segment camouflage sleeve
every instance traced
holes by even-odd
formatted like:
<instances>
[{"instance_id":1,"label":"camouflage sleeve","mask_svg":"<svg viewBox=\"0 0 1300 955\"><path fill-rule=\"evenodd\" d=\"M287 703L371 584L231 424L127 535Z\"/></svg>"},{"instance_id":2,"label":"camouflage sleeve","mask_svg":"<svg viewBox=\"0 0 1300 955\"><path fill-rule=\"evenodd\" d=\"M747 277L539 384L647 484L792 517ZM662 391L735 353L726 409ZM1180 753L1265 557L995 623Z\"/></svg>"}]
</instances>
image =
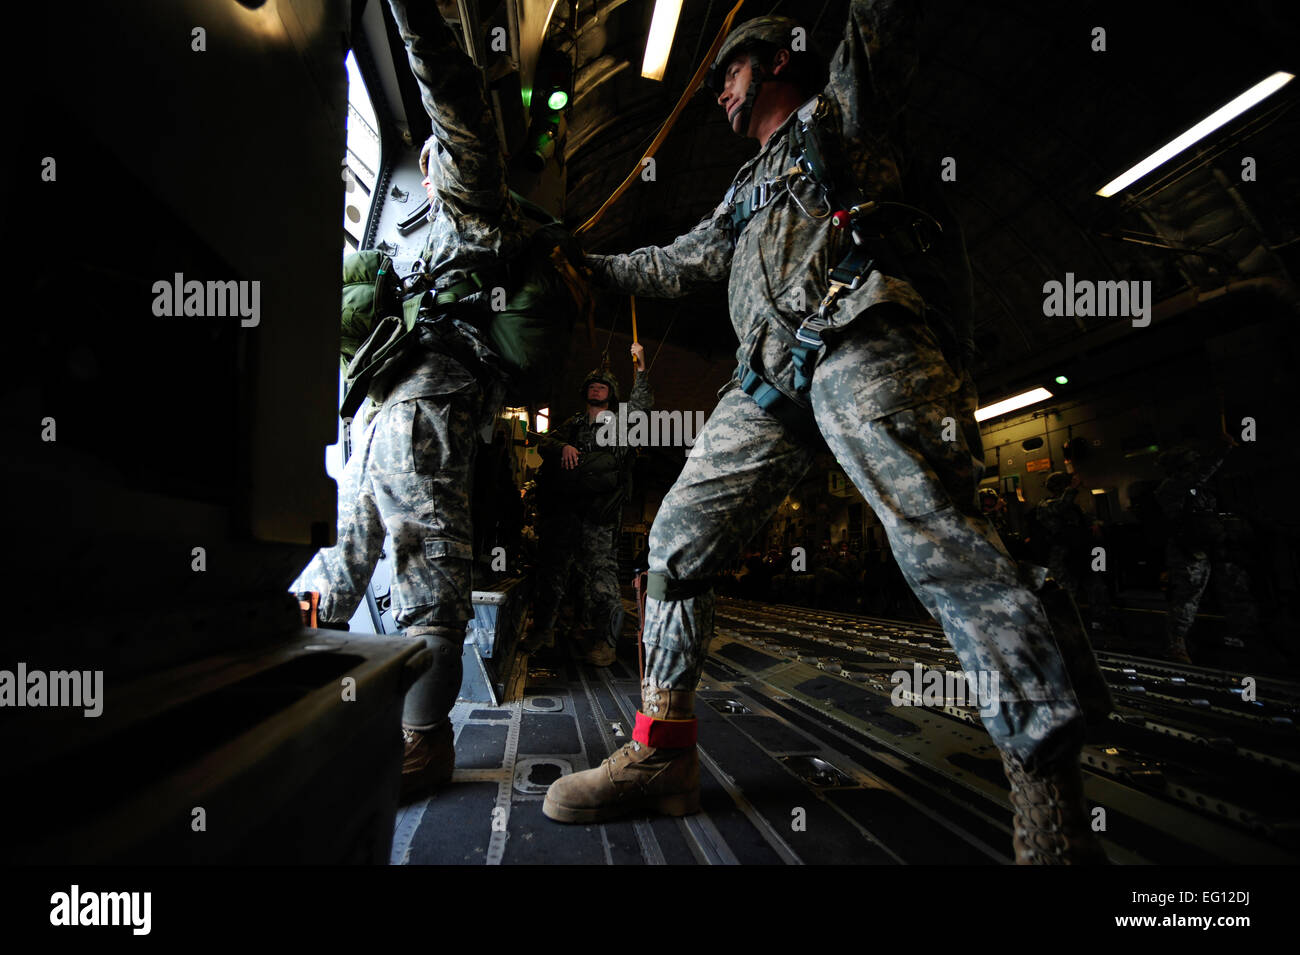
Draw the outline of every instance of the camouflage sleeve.
<instances>
[{"instance_id":1,"label":"camouflage sleeve","mask_svg":"<svg viewBox=\"0 0 1300 955\"><path fill-rule=\"evenodd\" d=\"M561 423L558 428L553 428L538 439L538 451L544 458L559 454L569 442L568 437L571 429L570 425L574 419L570 418Z\"/></svg>"},{"instance_id":2,"label":"camouflage sleeve","mask_svg":"<svg viewBox=\"0 0 1300 955\"><path fill-rule=\"evenodd\" d=\"M905 104L915 72L917 60L916 38L919 4L916 0L852 0L845 35L831 61L827 93L839 102L843 119L845 136L851 139L876 135L896 118Z\"/></svg>"},{"instance_id":3,"label":"camouflage sleeve","mask_svg":"<svg viewBox=\"0 0 1300 955\"><path fill-rule=\"evenodd\" d=\"M500 211L508 197L505 172L496 124L484 94L482 73L462 50L432 1L388 0L419 88L422 102L432 122L433 133L428 171L439 194L474 210Z\"/></svg>"},{"instance_id":4,"label":"camouflage sleeve","mask_svg":"<svg viewBox=\"0 0 1300 955\"><path fill-rule=\"evenodd\" d=\"M653 392L648 379L648 371L637 371L635 375L634 384L628 399L629 409L639 411L649 411L653 406Z\"/></svg>"},{"instance_id":5,"label":"camouflage sleeve","mask_svg":"<svg viewBox=\"0 0 1300 955\"><path fill-rule=\"evenodd\" d=\"M729 276L733 247L726 207L724 202L693 229L665 247L645 247L629 253L616 255L587 255L587 263L601 283L631 294L662 298L679 297L706 285L723 281Z\"/></svg>"}]
</instances>

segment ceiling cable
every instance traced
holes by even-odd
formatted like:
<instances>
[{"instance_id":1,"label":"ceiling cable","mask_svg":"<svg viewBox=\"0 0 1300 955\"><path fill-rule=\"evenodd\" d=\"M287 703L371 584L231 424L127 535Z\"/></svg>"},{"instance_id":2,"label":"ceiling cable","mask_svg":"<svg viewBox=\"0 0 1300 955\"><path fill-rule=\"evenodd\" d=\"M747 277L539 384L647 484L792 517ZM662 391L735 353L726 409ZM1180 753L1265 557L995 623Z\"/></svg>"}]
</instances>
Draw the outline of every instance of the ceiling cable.
<instances>
[{"instance_id":1,"label":"ceiling cable","mask_svg":"<svg viewBox=\"0 0 1300 955\"><path fill-rule=\"evenodd\" d=\"M665 139L687 104L699 87L719 50L745 0L738 0L725 19L706 56L700 63L678 102L646 151L633 169L591 218L574 230L573 234L577 236L593 227L608 209L631 185L642 173L647 159L651 158Z\"/></svg>"}]
</instances>

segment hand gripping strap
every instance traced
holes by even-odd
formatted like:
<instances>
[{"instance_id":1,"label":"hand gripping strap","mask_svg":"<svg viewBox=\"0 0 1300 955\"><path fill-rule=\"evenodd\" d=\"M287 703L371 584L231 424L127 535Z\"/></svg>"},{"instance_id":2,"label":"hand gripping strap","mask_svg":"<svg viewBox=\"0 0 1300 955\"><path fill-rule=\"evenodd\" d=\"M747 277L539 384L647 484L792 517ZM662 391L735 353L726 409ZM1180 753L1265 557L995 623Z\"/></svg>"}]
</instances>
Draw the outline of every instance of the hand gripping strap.
<instances>
[{"instance_id":1,"label":"hand gripping strap","mask_svg":"<svg viewBox=\"0 0 1300 955\"><path fill-rule=\"evenodd\" d=\"M634 741L656 748L677 749L695 745L697 738L697 720L693 718L686 720L664 720L654 719L638 711L633 736Z\"/></svg>"}]
</instances>

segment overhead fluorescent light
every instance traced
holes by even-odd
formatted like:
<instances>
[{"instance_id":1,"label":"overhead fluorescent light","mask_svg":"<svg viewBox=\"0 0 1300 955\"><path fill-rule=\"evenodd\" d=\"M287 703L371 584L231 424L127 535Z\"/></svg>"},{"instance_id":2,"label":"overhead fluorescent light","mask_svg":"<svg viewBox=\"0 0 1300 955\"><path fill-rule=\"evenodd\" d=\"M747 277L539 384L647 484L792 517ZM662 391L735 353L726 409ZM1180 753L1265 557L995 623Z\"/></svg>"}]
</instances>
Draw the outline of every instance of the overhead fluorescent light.
<instances>
[{"instance_id":1,"label":"overhead fluorescent light","mask_svg":"<svg viewBox=\"0 0 1300 955\"><path fill-rule=\"evenodd\" d=\"M1249 89L1101 188L1096 194L1103 197L1110 197L1166 162L1278 90L1294 78L1294 74L1278 71Z\"/></svg>"},{"instance_id":2,"label":"overhead fluorescent light","mask_svg":"<svg viewBox=\"0 0 1300 955\"><path fill-rule=\"evenodd\" d=\"M1045 388L1039 387L1015 396L1004 399L986 407L977 409L975 413L976 422L1001 415L1043 401L1054 396Z\"/></svg>"},{"instance_id":3,"label":"overhead fluorescent light","mask_svg":"<svg viewBox=\"0 0 1300 955\"><path fill-rule=\"evenodd\" d=\"M658 81L662 81L677 25L683 0L656 0L641 73L643 77Z\"/></svg>"}]
</instances>

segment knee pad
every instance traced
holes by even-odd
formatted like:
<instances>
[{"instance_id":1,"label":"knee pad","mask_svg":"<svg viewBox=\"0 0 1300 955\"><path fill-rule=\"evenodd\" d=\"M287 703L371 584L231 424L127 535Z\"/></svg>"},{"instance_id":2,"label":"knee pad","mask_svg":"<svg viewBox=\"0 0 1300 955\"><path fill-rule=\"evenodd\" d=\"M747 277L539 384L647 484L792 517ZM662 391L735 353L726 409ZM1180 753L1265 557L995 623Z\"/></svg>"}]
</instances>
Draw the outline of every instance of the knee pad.
<instances>
[{"instance_id":1,"label":"knee pad","mask_svg":"<svg viewBox=\"0 0 1300 955\"><path fill-rule=\"evenodd\" d=\"M607 642L612 646L616 646L620 638L625 616L625 612L621 605L612 611L610 618L609 631L606 637Z\"/></svg>"},{"instance_id":2,"label":"knee pad","mask_svg":"<svg viewBox=\"0 0 1300 955\"><path fill-rule=\"evenodd\" d=\"M413 729L426 730L446 720L456 700L463 676L462 655L465 631L447 627L428 627L424 628L409 628L404 634L409 638L422 640L432 657L431 669L419 678L407 693L402 722Z\"/></svg>"}]
</instances>

